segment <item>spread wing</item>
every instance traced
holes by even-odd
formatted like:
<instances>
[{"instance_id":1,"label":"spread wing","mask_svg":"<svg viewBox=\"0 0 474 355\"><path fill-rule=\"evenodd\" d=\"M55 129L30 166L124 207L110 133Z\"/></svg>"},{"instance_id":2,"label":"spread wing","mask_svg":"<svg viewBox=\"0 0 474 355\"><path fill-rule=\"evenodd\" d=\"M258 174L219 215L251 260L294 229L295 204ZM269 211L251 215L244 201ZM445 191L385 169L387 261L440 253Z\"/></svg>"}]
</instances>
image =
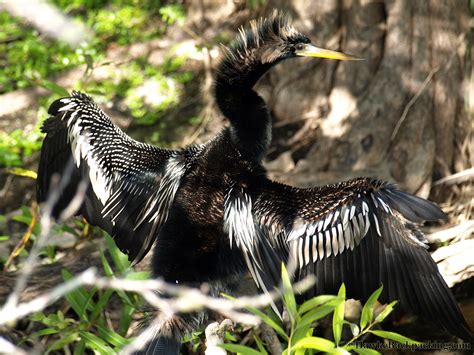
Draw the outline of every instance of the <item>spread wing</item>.
<instances>
[{"instance_id":1,"label":"spread wing","mask_svg":"<svg viewBox=\"0 0 474 355\"><path fill-rule=\"evenodd\" d=\"M426 318L439 322L452 333L466 339L472 335L451 292L439 272L437 266L426 249L422 233L416 228L415 223L441 219L446 216L434 203L398 190L390 184L367 178L359 178L337 184L307 189L291 187L263 179L243 187L235 186L227 193L224 225L232 243L239 247L258 286L266 291L280 284L279 270L282 261L295 266L295 278L300 279L309 274L316 275L316 284L307 296L328 293L335 294L343 281L346 285L348 297L365 300L383 283L382 301L399 300L403 306Z\"/></svg>"},{"instance_id":2,"label":"spread wing","mask_svg":"<svg viewBox=\"0 0 474 355\"><path fill-rule=\"evenodd\" d=\"M120 249L128 254L132 261L137 262L142 259L153 243L158 228L166 220L169 206L172 202L185 168L184 158L180 152L161 148L138 142L130 138L111 122L108 116L85 94L73 92L71 97L59 99L51 105L48 112L51 116L44 124L42 129L46 136L43 143L38 171L37 197L40 202L45 202L52 187L60 189L60 197L53 210L53 214L56 218L75 196L81 180L89 185L79 212L92 224L100 226L114 237ZM52 184L56 175L61 176L61 183Z\"/></svg>"}]
</instances>

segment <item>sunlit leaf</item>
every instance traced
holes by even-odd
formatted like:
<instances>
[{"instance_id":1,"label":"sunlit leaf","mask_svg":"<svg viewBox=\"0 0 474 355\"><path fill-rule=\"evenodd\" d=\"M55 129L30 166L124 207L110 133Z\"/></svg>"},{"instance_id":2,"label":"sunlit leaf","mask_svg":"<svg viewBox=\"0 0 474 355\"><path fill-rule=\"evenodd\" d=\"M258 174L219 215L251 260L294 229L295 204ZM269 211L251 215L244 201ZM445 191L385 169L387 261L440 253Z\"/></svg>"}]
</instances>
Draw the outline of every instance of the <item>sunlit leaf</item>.
<instances>
[{"instance_id":1,"label":"sunlit leaf","mask_svg":"<svg viewBox=\"0 0 474 355\"><path fill-rule=\"evenodd\" d=\"M298 322L297 324L297 328L300 327L310 325L317 320L318 320L326 316L330 313L334 311L335 307L339 304L339 300L337 299L332 301L331 301L322 306L320 306L311 311L306 313Z\"/></svg>"},{"instance_id":2,"label":"sunlit leaf","mask_svg":"<svg viewBox=\"0 0 474 355\"><path fill-rule=\"evenodd\" d=\"M333 316L333 334L337 346L339 343L341 338L344 321L345 300L346 294L345 286L346 285L342 284L339 290L338 294L339 304L335 308Z\"/></svg>"},{"instance_id":3,"label":"sunlit leaf","mask_svg":"<svg viewBox=\"0 0 474 355\"><path fill-rule=\"evenodd\" d=\"M375 321L377 322L381 322L392 312L395 305L396 305L397 301L394 301L389 304L385 306L385 308L376 316Z\"/></svg>"},{"instance_id":4,"label":"sunlit leaf","mask_svg":"<svg viewBox=\"0 0 474 355\"><path fill-rule=\"evenodd\" d=\"M221 344L218 346L233 353L245 355L258 355L262 354L260 352L249 347L242 345L234 344L230 344L226 343L228 344Z\"/></svg>"},{"instance_id":5,"label":"sunlit leaf","mask_svg":"<svg viewBox=\"0 0 474 355\"><path fill-rule=\"evenodd\" d=\"M65 332L61 333L61 338L51 344L48 348L48 352L51 351L61 349L67 345L71 343L76 341L79 335L77 331L73 331L69 332Z\"/></svg>"},{"instance_id":6,"label":"sunlit leaf","mask_svg":"<svg viewBox=\"0 0 474 355\"><path fill-rule=\"evenodd\" d=\"M37 178L37 174L35 171L18 167L13 167L15 168L11 168L5 169L6 172L14 175L28 177L36 180Z\"/></svg>"},{"instance_id":7,"label":"sunlit leaf","mask_svg":"<svg viewBox=\"0 0 474 355\"><path fill-rule=\"evenodd\" d=\"M281 272L283 291L283 299L289 314L291 320L293 324L299 316L297 310L297 306L295 297L290 278L285 266L282 262L282 268Z\"/></svg>"},{"instance_id":8,"label":"sunlit leaf","mask_svg":"<svg viewBox=\"0 0 474 355\"><path fill-rule=\"evenodd\" d=\"M297 326L292 335L291 336L291 341L294 343L308 336L308 333L311 328L311 324L300 325L298 321L298 323Z\"/></svg>"},{"instance_id":9,"label":"sunlit leaf","mask_svg":"<svg viewBox=\"0 0 474 355\"><path fill-rule=\"evenodd\" d=\"M356 336L360 333L360 329L358 325L354 323L344 320L344 324L348 325L350 327L352 335L355 336Z\"/></svg>"},{"instance_id":10,"label":"sunlit leaf","mask_svg":"<svg viewBox=\"0 0 474 355\"><path fill-rule=\"evenodd\" d=\"M105 355L114 353L113 349L103 340L94 334L84 331L80 331L80 336L85 342L86 347L87 347L100 353Z\"/></svg>"},{"instance_id":11,"label":"sunlit leaf","mask_svg":"<svg viewBox=\"0 0 474 355\"><path fill-rule=\"evenodd\" d=\"M97 326L98 334L102 340L106 341L111 344L117 347L121 348L128 344L129 342L130 341L123 337L119 334L107 328L99 326Z\"/></svg>"},{"instance_id":12,"label":"sunlit leaf","mask_svg":"<svg viewBox=\"0 0 474 355\"><path fill-rule=\"evenodd\" d=\"M125 278L129 280L145 280L150 279L151 275L149 271L135 271L128 273Z\"/></svg>"},{"instance_id":13,"label":"sunlit leaf","mask_svg":"<svg viewBox=\"0 0 474 355\"><path fill-rule=\"evenodd\" d=\"M298 314L302 315L308 311L309 311L316 307L333 300L337 298L337 296L333 295L322 295L315 297L308 300L303 303L298 309Z\"/></svg>"},{"instance_id":14,"label":"sunlit leaf","mask_svg":"<svg viewBox=\"0 0 474 355\"><path fill-rule=\"evenodd\" d=\"M325 352L330 352L335 348L335 344L331 341L323 338L317 337L307 337L305 338L300 340L293 345L292 349L297 349L302 348L309 349L313 349Z\"/></svg>"},{"instance_id":15,"label":"sunlit leaf","mask_svg":"<svg viewBox=\"0 0 474 355\"><path fill-rule=\"evenodd\" d=\"M370 330L371 333L382 338L392 340L403 344L414 345L421 345L422 343L411 339L409 338L394 332L377 330Z\"/></svg>"},{"instance_id":16,"label":"sunlit leaf","mask_svg":"<svg viewBox=\"0 0 474 355\"><path fill-rule=\"evenodd\" d=\"M111 236L106 233L105 234L105 239L108 247L108 251L111 257L114 264L115 268L119 273L123 273L128 269L130 268L130 263L126 254L122 253L115 243L115 242Z\"/></svg>"},{"instance_id":17,"label":"sunlit leaf","mask_svg":"<svg viewBox=\"0 0 474 355\"><path fill-rule=\"evenodd\" d=\"M30 336L33 337L40 337L45 335L49 335L58 333L60 331L58 328L48 327L50 328L46 328L31 334Z\"/></svg>"},{"instance_id":18,"label":"sunlit leaf","mask_svg":"<svg viewBox=\"0 0 474 355\"><path fill-rule=\"evenodd\" d=\"M362 311L361 315L360 324L361 329L365 329L368 323L372 322L373 318L373 313L376 302L380 296L381 293L383 289L383 285L382 285L375 291L372 294L364 305Z\"/></svg>"}]
</instances>

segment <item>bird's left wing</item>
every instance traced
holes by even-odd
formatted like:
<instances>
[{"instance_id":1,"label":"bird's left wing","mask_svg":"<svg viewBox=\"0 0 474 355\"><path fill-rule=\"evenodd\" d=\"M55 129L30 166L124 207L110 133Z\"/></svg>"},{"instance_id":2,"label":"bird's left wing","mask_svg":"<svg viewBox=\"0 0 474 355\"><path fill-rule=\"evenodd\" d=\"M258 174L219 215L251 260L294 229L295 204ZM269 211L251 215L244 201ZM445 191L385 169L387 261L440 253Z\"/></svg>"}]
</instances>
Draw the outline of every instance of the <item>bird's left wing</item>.
<instances>
[{"instance_id":1,"label":"bird's left wing","mask_svg":"<svg viewBox=\"0 0 474 355\"><path fill-rule=\"evenodd\" d=\"M279 285L281 261L295 266L294 279L300 279L309 274L316 275L316 284L309 294L336 293L342 282L346 284L348 297L365 300L383 283L382 301L398 300L407 308L427 318L438 318L449 331L467 339L470 333L457 304L426 248L423 235L414 224L446 217L436 204L399 190L387 183L367 178L359 178L337 184L305 189L292 187L263 179L242 186L234 185L227 194L225 204L224 227L232 243L241 249L249 269L258 286L266 292Z\"/></svg>"},{"instance_id":2,"label":"bird's left wing","mask_svg":"<svg viewBox=\"0 0 474 355\"><path fill-rule=\"evenodd\" d=\"M37 193L39 202L46 201L51 191L51 179L56 175L61 177L62 182L55 185L60 187L60 196L52 213L57 217L73 199L81 182L87 183L88 187L79 211L90 223L97 225L111 234L121 250L127 253L132 261L138 262L151 247L160 225L166 220L169 206L173 201L174 195L186 170L186 152L160 148L133 140L112 123L108 116L87 95L75 91L71 96L57 100L51 106L48 111L51 116L43 125L43 130L46 134L42 149L38 172Z\"/></svg>"}]
</instances>

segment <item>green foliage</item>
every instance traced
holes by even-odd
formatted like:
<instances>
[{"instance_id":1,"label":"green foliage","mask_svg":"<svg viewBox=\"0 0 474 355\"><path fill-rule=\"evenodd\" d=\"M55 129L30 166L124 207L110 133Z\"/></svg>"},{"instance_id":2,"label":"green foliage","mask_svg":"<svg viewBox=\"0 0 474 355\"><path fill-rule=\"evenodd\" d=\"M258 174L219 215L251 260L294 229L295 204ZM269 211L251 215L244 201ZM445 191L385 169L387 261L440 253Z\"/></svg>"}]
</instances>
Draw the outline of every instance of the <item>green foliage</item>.
<instances>
[{"instance_id":1,"label":"green foliage","mask_svg":"<svg viewBox=\"0 0 474 355\"><path fill-rule=\"evenodd\" d=\"M17 129L8 134L0 130L0 167L17 167L22 165L25 158L29 157L34 152L41 148L41 134L36 130L30 133L24 131L19 129Z\"/></svg>"},{"instance_id":2,"label":"green foliage","mask_svg":"<svg viewBox=\"0 0 474 355\"><path fill-rule=\"evenodd\" d=\"M31 321L40 323L45 327L30 336L47 340L47 352L69 347L73 347L75 354L84 354L88 349L101 354L109 354L117 352L133 339L125 338L132 322L132 315L141 304L141 299L135 294L119 290L109 289L105 290L91 289L80 287L65 296L66 306L73 312L68 312L69 318L60 311L49 314L41 312L30 316ZM106 276L113 277L121 276L130 279L145 279L149 277L149 272L136 272L130 271L130 264L125 254L121 253L110 236L106 235L107 253L101 249L101 258L103 270ZM108 306L112 299L116 301L121 311L120 321L112 325L107 321L114 310ZM63 269L62 276L65 281L72 279L73 275L67 270Z\"/></svg>"},{"instance_id":3,"label":"green foliage","mask_svg":"<svg viewBox=\"0 0 474 355\"><path fill-rule=\"evenodd\" d=\"M265 313L254 308L248 308L248 311L254 314L271 327L279 336L284 350L283 355L298 354L296 355L311 354L315 351L333 354L349 354L353 352L361 354L381 354L375 350L363 348L357 340L363 336L369 334L405 344L421 344L397 333L372 329L375 325L379 324L392 312L396 301L389 304L376 316L374 316L374 309L377 301L382 291L382 286L372 294L364 306L359 324L352 323L344 319L344 313L346 298L345 284L341 285L337 296L329 295L321 295L308 300L300 305L296 304L295 295L291 286L289 276L283 264L282 269L282 296L283 304L289 318L289 325L274 317L270 310ZM264 344L257 336L255 341L258 351L251 347L245 345L235 344L235 338L229 343L223 344L222 348L240 354L246 354L269 353ZM320 337L314 335L318 321L332 313L333 340ZM349 327L352 337L348 339L343 338L343 332L344 326Z\"/></svg>"},{"instance_id":4,"label":"green foliage","mask_svg":"<svg viewBox=\"0 0 474 355\"><path fill-rule=\"evenodd\" d=\"M146 56L135 61L119 63L105 62L106 52L112 46L121 46L148 40L162 36L170 25L183 23L186 14L181 4L163 4L157 0L138 1L134 0L93 1L87 0L55 0L54 3L70 16L85 23L93 32L92 40L74 49L63 43L46 38L25 23L5 12L0 12L0 61L4 69L0 73L0 94L32 86L40 86L50 91L55 96L39 102L38 122L42 122L47 115L46 109L53 99L69 95L68 91L51 80L62 71L85 64L87 68L85 75L74 87L95 95L95 99L100 103L105 103L121 101L120 107L127 107L125 114L134 118L139 125L156 125L156 129L147 141L157 144L172 144L176 137L168 132L196 122L192 115L183 119L165 119L178 104L183 92L183 85L193 79L192 73L181 69L186 60L185 56L173 56L161 65L151 64ZM38 124L34 131L28 130L17 130L10 133L0 132L0 167L20 167L25 165L25 159L40 148L42 136ZM120 65L119 76L112 74L104 79L94 80L93 72L96 68L109 64L112 73Z\"/></svg>"},{"instance_id":5,"label":"green foliage","mask_svg":"<svg viewBox=\"0 0 474 355\"><path fill-rule=\"evenodd\" d=\"M184 22L185 18L185 13L183 7L180 5L175 4L173 5L168 5L164 6L159 9L159 12L165 22L171 25L175 23L181 24Z\"/></svg>"},{"instance_id":6,"label":"green foliage","mask_svg":"<svg viewBox=\"0 0 474 355\"><path fill-rule=\"evenodd\" d=\"M102 60L109 44L114 43L123 45L146 40L163 34L166 29L166 24L184 19L184 11L181 5L169 5L162 7L159 1L143 1L130 0L100 1L78 0L72 1L56 0L55 3L67 13L74 14L74 17L83 22L94 31L94 36L91 42L73 50L65 44L47 39L36 31L12 16L5 12L0 12L0 54L0 60L6 64L0 75L0 94L20 88L24 88L71 67L87 63L88 58L92 58L96 61Z\"/></svg>"}]
</instances>

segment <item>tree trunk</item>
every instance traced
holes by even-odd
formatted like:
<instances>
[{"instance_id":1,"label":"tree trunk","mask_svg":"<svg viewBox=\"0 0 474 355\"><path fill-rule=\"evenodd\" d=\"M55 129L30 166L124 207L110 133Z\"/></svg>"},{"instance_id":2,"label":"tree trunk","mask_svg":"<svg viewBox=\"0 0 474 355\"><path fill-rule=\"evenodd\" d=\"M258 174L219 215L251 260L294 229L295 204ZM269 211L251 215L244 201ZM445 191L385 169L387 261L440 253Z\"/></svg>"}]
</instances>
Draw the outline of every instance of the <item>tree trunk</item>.
<instances>
[{"instance_id":1,"label":"tree trunk","mask_svg":"<svg viewBox=\"0 0 474 355\"><path fill-rule=\"evenodd\" d=\"M297 162L295 173L291 178L295 183L312 184L346 176L361 175L377 175L395 181L408 190L427 194L432 181L464 167L457 161L468 154L461 146L468 137L470 122L463 103L463 81L465 74L465 62L469 31L470 10L468 1L411 1L407 0L381 1L346 1L314 1L294 1L289 11L296 20L295 25L310 36L317 45L354 54L367 59L360 62L318 61L308 59L304 62L287 61L272 71L262 83L277 124L288 125L296 122L300 130L288 143ZM271 7L285 7L287 1L271 1Z\"/></svg>"}]
</instances>

